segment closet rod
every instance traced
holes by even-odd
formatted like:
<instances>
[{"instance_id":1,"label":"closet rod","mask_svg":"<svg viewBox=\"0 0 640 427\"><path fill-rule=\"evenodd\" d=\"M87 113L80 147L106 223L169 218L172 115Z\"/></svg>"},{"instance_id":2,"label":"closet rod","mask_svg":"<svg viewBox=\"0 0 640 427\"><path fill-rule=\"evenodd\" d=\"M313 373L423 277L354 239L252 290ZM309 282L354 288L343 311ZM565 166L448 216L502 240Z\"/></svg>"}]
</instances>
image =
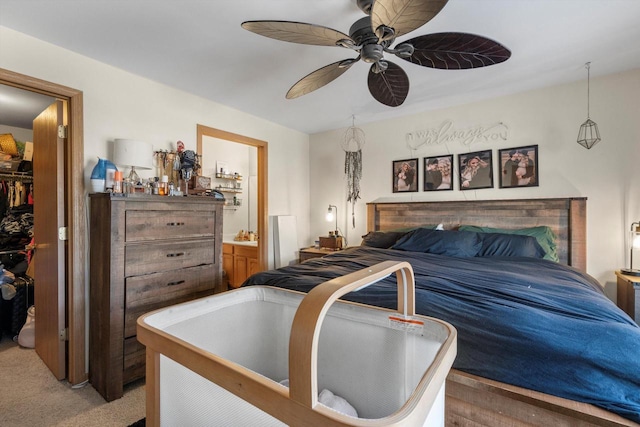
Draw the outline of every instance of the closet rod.
<instances>
[{"instance_id":1,"label":"closet rod","mask_svg":"<svg viewBox=\"0 0 640 427\"><path fill-rule=\"evenodd\" d=\"M5 179L9 180L25 182L30 183L33 181L33 176L22 172L0 172L0 179Z\"/></svg>"},{"instance_id":2,"label":"closet rod","mask_svg":"<svg viewBox=\"0 0 640 427\"><path fill-rule=\"evenodd\" d=\"M31 245L32 244L24 246L24 249L20 249L8 250L0 251L0 255L4 255L11 254L19 253L35 249L35 245Z\"/></svg>"}]
</instances>

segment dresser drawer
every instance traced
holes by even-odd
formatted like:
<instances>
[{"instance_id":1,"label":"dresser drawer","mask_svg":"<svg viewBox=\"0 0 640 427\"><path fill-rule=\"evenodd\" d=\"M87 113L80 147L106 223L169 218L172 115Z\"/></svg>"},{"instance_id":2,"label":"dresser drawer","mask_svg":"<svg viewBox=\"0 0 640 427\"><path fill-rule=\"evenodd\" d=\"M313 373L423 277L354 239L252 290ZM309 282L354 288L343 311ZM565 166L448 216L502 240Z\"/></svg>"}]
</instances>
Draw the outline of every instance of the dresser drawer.
<instances>
[{"instance_id":1,"label":"dresser drawer","mask_svg":"<svg viewBox=\"0 0 640 427\"><path fill-rule=\"evenodd\" d=\"M197 241L188 241L157 243L146 243L127 245L125 249L125 277L156 273L207 264L216 264L215 249L215 240L199 240Z\"/></svg>"},{"instance_id":2,"label":"dresser drawer","mask_svg":"<svg viewBox=\"0 0 640 427\"><path fill-rule=\"evenodd\" d=\"M214 210L196 211L188 211L174 210L170 211L150 210L128 210L125 214L125 238L126 242L132 242L148 240L182 238L205 237L213 237L215 231L216 213Z\"/></svg>"},{"instance_id":3,"label":"dresser drawer","mask_svg":"<svg viewBox=\"0 0 640 427\"><path fill-rule=\"evenodd\" d=\"M125 338L136 336L136 321L139 316L153 310L186 301L198 296L202 296L213 293L216 284L214 280L216 266L208 265L167 272L132 277L125 279Z\"/></svg>"},{"instance_id":4,"label":"dresser drawer","mask_svg":"<svg viewBox=\"0 0 640 427\"><path fill-rule=\"evenodd\" d=\"M123 379L125 384L145 376L146 347L137 341L135 337L124 339Z\"/></svg>"}]
</instances>

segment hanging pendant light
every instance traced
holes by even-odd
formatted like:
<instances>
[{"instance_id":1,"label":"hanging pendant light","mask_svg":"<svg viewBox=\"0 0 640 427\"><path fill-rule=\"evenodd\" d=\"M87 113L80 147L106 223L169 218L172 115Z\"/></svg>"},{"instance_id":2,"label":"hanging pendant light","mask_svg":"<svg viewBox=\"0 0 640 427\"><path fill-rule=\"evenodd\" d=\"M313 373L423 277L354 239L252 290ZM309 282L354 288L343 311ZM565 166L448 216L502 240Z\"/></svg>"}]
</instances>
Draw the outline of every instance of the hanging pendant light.
<instances>
[{"instance_id":1,"label":"hanging pendant light","mask_svg":"<svg viewBox=\"0 0 640 427\"><path fill-rule=\"evenodd\" d=\"M587 62L585 65L588 74L587 87L587 120L581 125L578 136L577 141L579 144L588 149L589 149L599 142L601 140L597 125L595 122L590 119L589 112L590 69L590 62Z\"/></svg>"}]
</instances>

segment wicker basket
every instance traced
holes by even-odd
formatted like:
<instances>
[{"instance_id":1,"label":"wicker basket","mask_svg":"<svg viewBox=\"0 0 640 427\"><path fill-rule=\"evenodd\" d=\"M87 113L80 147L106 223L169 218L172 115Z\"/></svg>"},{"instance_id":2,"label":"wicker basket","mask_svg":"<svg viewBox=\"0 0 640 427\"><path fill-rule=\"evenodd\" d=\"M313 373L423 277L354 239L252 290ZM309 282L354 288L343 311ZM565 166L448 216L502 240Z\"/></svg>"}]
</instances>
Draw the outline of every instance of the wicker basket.
<instances>
[{"instance_id":1,"label":"wicker basket","mask_svg":"<svg viewBox=\"0 0 640 427\"><path fill-rule=\"evenodd\" d=\"M19 155L17 146L15 141L11 133L5 134L0 134L0 151L12 155L10 156L15 156Z\"/></svg>"}]
</instances>

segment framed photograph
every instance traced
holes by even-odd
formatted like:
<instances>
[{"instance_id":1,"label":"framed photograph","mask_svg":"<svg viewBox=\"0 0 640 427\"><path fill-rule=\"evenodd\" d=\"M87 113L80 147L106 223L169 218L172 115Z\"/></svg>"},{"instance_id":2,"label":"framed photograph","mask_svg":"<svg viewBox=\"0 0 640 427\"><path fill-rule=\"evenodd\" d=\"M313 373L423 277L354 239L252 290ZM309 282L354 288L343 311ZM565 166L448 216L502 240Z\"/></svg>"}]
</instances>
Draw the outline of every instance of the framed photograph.
<instances>
[{"instance_id":1,"label":"framed photograph","mask_svg":"<svg viewBox=\"0 0 640 427\"><path fill-rule=\"evenodd\" d=\"M425 157L424 160L424 176L423 191L432 191L453 190L453 155L443 155L445 156Z\"/></svg>"},{"instance_id":2,"label":"framed photograph","mask_svg":"<svg viewBox=\"0 0 640 427\"><path fill-rule=\"evenodd\" d=\"M469 153L458 154L459 185L461 190L471 190L489 188L493 188L493 169L492 150L486 150Z\"/></svg>"},{"instance_id":3,"label":"framed photograph","mask_svg":"<svg viewBox=\"0 0 640 427\"><path fill-rule=\"evenodd\" d=\"M414 159L400 160L392 162L392 187L394 193L401 192L418 192L418 158Z\"/></svg>"},{"instance_id":4,"label":"framed photograph","mask_svg":"<svg viewBox=\"0 0 640 427\"><path fill-rule=\"evenodd\" d=\"M539 186L538 171L538 145L533 145L499 150L499 156L501 168L499 183L499 188L524 187Z\"/></svg>"}]
</instances>

